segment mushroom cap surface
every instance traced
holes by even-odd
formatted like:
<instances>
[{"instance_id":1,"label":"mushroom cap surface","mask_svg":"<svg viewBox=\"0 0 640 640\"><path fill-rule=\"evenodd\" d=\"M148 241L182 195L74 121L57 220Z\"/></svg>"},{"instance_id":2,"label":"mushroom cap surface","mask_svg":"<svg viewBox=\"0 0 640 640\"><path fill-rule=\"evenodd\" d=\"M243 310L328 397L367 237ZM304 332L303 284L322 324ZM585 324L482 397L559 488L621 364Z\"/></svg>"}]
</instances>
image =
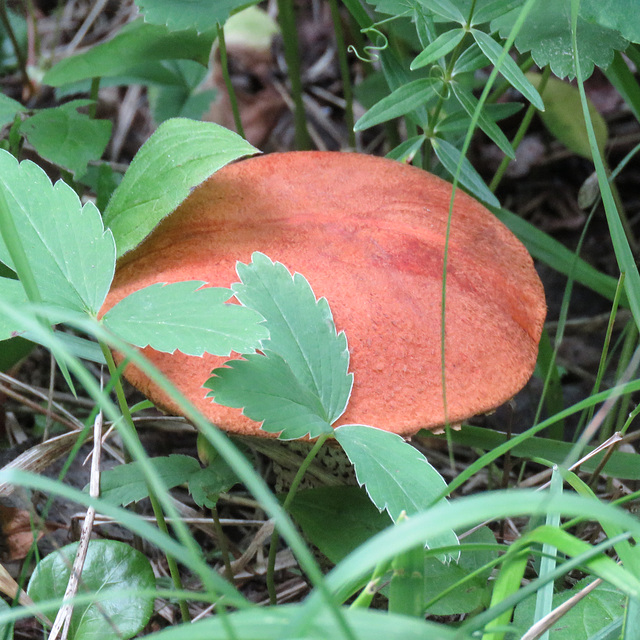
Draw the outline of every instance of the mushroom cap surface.
<instances>
[{"instance_id":1,"label":"mushroom cap surface","mask_svg":"<svg viewBox=\"0 0 640 640\"><path fill-rule=\"evenodd\" d=\"M307 278L317 297L327 297L337 329L346 333L354 376L353 390L347 410L335 424L364 424L406 435L490 411L515 395L532 375L546 312L544 291L528 252L516 237L482 205L461 191L456 192L448 247L445 346L447 415L443 403L441 359L441 309L443 262L451 185L423 170L388 159L342 152L287 152L250 158L224 167L201 185L136 248L119 261L113 285L102 309L103 313L129 294L150 284L197 280L225 288L237 281L236 262L249 263L256 250ZM215 404L201 385L229 358L160 353L146 347L142 352L214 423L229 432L267 436L256 423L234 409ZM180 413L178 405L131 365L124 376L156 404L168 412Z\"/></svg>"}]
</instances>

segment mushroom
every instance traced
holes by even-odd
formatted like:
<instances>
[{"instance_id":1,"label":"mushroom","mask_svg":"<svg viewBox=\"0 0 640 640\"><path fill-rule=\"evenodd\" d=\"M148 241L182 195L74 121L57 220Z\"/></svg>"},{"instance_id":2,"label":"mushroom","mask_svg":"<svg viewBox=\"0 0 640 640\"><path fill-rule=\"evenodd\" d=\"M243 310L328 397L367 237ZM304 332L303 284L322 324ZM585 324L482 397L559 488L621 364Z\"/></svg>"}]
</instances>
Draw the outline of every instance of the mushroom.
<instances>
[{"instance_id":1,"label":"mushroom","mask_svg":"<svg viewBox=\"0 0 640 640\"><path fill-rule=\"evenodd\" d=\"M202 184L133 251L120 260L103 313L128 294L152 284L195 279L226 288L237 281L236 262L248 262L257 250L306 277L317 296L327 297L338 330L346 331L355 383L348 407L336 424L367 424L403 435L460 421L503 404L525 385L533 371L546 310L543 288L524 245L490 212L467 194L457 191L451 222L447 265L445 355L447 413L443 406L441 339L442 272L452 185L426 171L391 160L352 153L328 152L287 152L251 158L226 166ZM146 348L144 353L215 425L236 434L269 436L239 410L217 405L206 394L203 384L226 359L207 355L200 357L162 353ZM179 406L131 365L124 376L163 410L179 414Z\"/></svg>"}]
</instances>

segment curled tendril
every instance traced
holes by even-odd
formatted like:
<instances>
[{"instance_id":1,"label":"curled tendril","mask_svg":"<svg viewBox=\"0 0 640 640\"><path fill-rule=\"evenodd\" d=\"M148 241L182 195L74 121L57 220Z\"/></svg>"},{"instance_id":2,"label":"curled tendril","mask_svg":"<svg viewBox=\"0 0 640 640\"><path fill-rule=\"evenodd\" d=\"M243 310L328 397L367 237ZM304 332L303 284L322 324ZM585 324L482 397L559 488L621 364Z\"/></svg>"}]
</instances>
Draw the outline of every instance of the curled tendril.
<instances>
[{"instance_id":1,"label":"curled tendril","mask_svg":"<svg viewBox=\"0 0 640 640\"><path fill-rule=\"evenodd\" d=\"M364 54L359 53L355 46L349 44L348 51L355 54L358 59L364 62L371 63L375 62L379 60L378 52L386 49L389 45L387 37L378 29L374 26L361 29L361 33L368 36L372 41L375 37L378 41L378 43L370 45L364 46Z\"/></svg>"}]
</instances>

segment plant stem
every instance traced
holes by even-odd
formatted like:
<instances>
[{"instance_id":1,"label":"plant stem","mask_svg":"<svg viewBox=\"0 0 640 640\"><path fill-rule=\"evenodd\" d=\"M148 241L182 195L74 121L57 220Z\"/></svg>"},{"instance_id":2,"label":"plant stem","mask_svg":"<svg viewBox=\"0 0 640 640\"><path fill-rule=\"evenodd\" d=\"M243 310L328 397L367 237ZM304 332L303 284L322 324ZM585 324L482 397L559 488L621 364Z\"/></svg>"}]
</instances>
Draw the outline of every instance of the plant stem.
<instances>
[{"instance_id":1,"label":"plant stem","mask_svg":"<svg viewBox=\"0 0 640 640\"><path fill-rule=\"evenodd\" d=\"M348 143L351 148L355 150L356 142L354 127L353 94L348 59L347 59L343 28L337 0L330 0L329 2L332 18L336 43L338 59L342 82L345 105L345 121L348 132Z\"/></svg>"},{"instance_id":2,"label":"plant stem","mask_svg":"<svg viewBox=\"0 0 640 640\"><path fill-rule=\"evenodd\" d=\"M91 82L90 94L90 98L93 102L88 109L88 114L91 119L96 119L97 106L99 94L99 90L101 78L99 77L94 77Z\"/></svg>"},{"instance_id":3,"label":"plant stem","mask_svg":"<svg viewBox=\"0 0 640 640\"><path fill-rule=\"evenodd\" d=\"M304 109L298 39L293 0L278 0L278 19L282 33L284 45L284 54L291 86L292 97L294 104L295 143L297 150L304 150L312 148L311 140L307 128L306 117Z\"/></svg>"},{"instance_id":4,"label":"plant stem","mask_svg":"<svg viewBox=\"0 0 640 640\"><path fill-rule=\"evenodd\" d=\"M221 525L217 507L213 507L211 510L214 526L225 568L225 576L230 583L234 584L234 578L233 569L231 564L227 540L226 536Z\"/></svg>"},{"instance_id":5,"label":"plant stem","mask_svg":"<svg viewBox=\"0 0 640 640\"><path fill-rule=\"evenodd\" d=\"M530 104L525 114L512 142L512 146L515 152L519 146L528 130L533 117L537 110L535 106ZM505 156L502 160L488 188L494 193L499 185L511 160L509 157ZM550 65L544 69L538 90L541 96L546 85L551 72Z\"/></svg>"},{"instance_id":6,"label":"plant stem","mask_svg":"<svg viewBox=\"0 0 640 640\"><path fill-rule=\"evenodd\" d=\"M217 25L218 45L221 67L226 89L228 94L233 114L235 127L238 134L245 138L245 134L243 128L235 90L233 86L229 72L228 59L224 29L223 25L219 23Z\"/></svg>"},{"instance_id":7,"label":"plant stem","mask_svg":"<svg viewBox=\"0 0 640 640\"><path fill-rule=\"evenodd\" d=\"M111 352L107 345L102 341L98 342L105 358L110 375L116 379L115 387L116 395L121 412L124 419L124 423L129 430L131 434L137 438L137 434L135 428L125 395L121 380L117 375L117 368ZM156 495L153 487L147 481L147 487L151 504L159 529L164 533L169 534L168 527L165 520L161 505ZM180 592L183 587L176 560L171 555L165 555L167 563L174 587ZM185 599L179 599L179 605L183 622L190 623L190 616Z\"/></svg>"},{"instance_id":8,"label":"plant stem","mask_svg":"<svg viewBox=\"0 0 640 640\"><path fill-rule=\"evenodd\" d=\"M313 461L317 454L328 438L333 437L333 433L325 433L318 438L298 470L293 480L283 504L282 508L286 512L294 498L298 488L307 470ZM279 535L277 529L274 529L270 543L267 571L267 585L271 606L277 605L277 595L275 585L275 569L277 546Z\"/></svg>"},{"instance_id":9,"label":"plant stem","mask_svg":"<svg viewBox=\"0 0 640 640\"><path fill-rule=\"evenodd\" d=\"M0 0L0 21L5 30L8 35L14 50L24 85L32 89L32 85L28 75L26 60L21 50L8 16L6 5L6 0Z\"/></svg>"}]
</instances>

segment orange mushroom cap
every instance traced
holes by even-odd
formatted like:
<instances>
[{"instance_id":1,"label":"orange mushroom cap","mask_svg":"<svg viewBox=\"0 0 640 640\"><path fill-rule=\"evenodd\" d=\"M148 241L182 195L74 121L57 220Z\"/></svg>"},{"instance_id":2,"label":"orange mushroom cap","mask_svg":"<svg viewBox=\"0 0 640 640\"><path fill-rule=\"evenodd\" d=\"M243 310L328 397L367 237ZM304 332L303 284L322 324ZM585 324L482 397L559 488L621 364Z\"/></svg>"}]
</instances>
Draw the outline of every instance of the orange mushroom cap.
<instances>
[{"instance_id":1,"label":"orange mushroom cap","mask_svg":"<svg viewBox=\"0 0 640 640\"><path fill-rule=\"evenodd\" d=\"M456 422L498 407L523 387L533 372L546 310L543 288L524 245L491 213L467 194L456 192L448 250L445 347L447 416L443 404L441 360L441 312L443 257L452 185L424 171L387 159L350 153L326 152L288 152L255 157L226 166L198 187L141 245L121 259L103 313L132 292L152 284L196 280L226 287L237 281L236 262L250 262L253 251L259 251L306 277L317 296L327 297L338 330L345 330L351 355L350 369L354 374L353 392L345 413L335 424L368 424L403 435ZM202 385L227 358L160 353L146 347L143 352L213 423L233 433L268 435L238 410L214 404ZM167 412L180 413L178 405L131 365L124 377Z\"/></svg>"}]
</instances>

